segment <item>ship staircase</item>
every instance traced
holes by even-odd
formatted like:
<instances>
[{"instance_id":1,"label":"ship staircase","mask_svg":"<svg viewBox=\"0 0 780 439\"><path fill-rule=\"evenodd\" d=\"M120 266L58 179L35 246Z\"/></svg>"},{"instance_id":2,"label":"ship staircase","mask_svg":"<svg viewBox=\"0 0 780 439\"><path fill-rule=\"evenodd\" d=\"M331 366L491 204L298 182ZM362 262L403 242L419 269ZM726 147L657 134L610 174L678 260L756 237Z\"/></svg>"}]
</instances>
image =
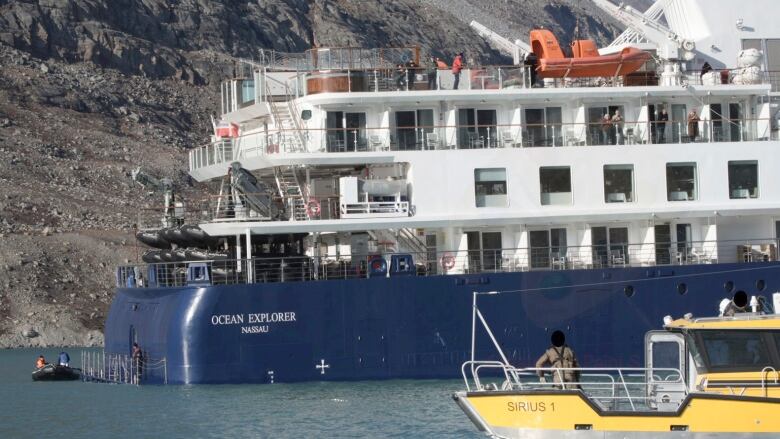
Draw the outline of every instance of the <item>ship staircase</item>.
<instances>
[{"instance_id":1,"label":"ship staircase","mask_svg":"<svg viewBox=\"0 0 780 439\"><path fill-rule=\"evenodd\" d=\"M307 144L308 136L302 125L300 118L300 111L295 101L296 96L287 83L283 83L268 77L269 81L273 81L284 87L285 92L282 96L272 95L270 85L266 81L266 90L267 102L273 125L276 129L278 141L275 146L283 149L287 152L305 152L307 149Z\"/></svg>"},{"instance_id":2,"label":"ship staircase","mask_svg":"<svg viewBox=\"0 0 780 439\"><path fill-rule=\"evenodd\" d=\"M369 236L379 244L377 245L384 246L384 251L407 252L414 253L419 257L425 254L428 250L426 243L417 235L413 229L407 228L398 228L400 229L379 230L369 231Z\"/></svg>"},{"instance_id":3,"label":"ship staircase","mask_svg":"<svg viewBox=\"0 0 780 439\"><path fill-rule=\"evenodd\" d=\"M312 218L313 214L307 207L307 202L309 199L309 191L306 185L301 183L300 173L299 170L300 166L278 166L274 168L274 176L278 193L290 215L290 219L296 221L304 221Z\"/></svg>"},{"instance_id":4,"label":"ship staircase","mask_svg":"<svg viewBox=\"0 0 780 439\"><path fill-rule=\"evenodd\" d=\"M87 382L140 385L148 383L168 384L167 362L165 358L160 359L147 357L146 353L139 358L135 358L130 355L107 353L103 351L83 350L81 354L81 380Z\"/></svg>"}]
</instances>

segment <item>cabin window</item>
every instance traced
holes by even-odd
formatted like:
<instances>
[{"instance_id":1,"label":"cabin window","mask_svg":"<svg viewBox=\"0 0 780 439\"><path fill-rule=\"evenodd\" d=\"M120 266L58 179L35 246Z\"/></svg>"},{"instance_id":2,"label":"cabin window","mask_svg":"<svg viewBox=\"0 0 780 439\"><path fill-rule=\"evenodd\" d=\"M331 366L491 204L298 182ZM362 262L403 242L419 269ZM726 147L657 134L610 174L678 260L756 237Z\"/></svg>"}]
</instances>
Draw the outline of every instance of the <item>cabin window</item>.
<instances>
[{"instance_id":1,"label":"cabin window","mask_svg":"<svg viewBox=\"0 0 780 439\"><path fill-rule=\"evenodd\" d=\"M524 113L525 119L525 129L523 135L526 146L538 147L543 146L563 146L562 119L562 112L561 107L548 107L546 108L530 109L525 109Z\"/></svg>"},{"instance_id":2,"label":"cabin window","mask_svg":"<svg viewBox=\"0 0 780 439\"><path fill-rule=\"evenodd\" d=\"M540 167L540 173L541 205L567 205L572 204L571 183L571 178L570 167Z\"/></svg>"},{"instance_id":3,"label":"cabin window","mask_svg":"<svg viewBox=\"0 0 780 439\"><path fill-rule=\"evenodd\" d=\"M425 149L429 147L435 149L437 141L434 128L434 117L432 109L420 109L418 110L399 111L395 112L395 145L394 150L406 150Z\"/></svg>"},{"instance_id":4,"label":"cabin window","mask_svg":"<svg viewBox=\"0 0 780 439\"><path fill-rule=\"evenodd\" d=\"M634 192L633 165L604 165L604 190L605 202L609 203L624 202L634 202Z\"/></svg>"},{"instance_id":5,"label":"cabin window","mask_svg":"<svg viewBox=\"0 0 780 439\"><path fill-rule=\"evenodd\" d=\"M240 107L242 108L251 105L255 103L255 87L254 80L240 80L241 92L241 100Z\"/></svg>"},{"instance_id":6,"label":"cabin window","mask_svg":"<svg viewBox=\"0 0 780 439\"><path fill-rule=\"evenodd\" d=\"M623 144L626 133L626 117L623 106L613 105L609 106L588 107L588 140L590 145L610 145ZM612 123L612 119L617 113L621 116L623 122ZM609 122L605 122L605 117L609 119ZM633 131L629 134L634 135Z\"/></svg>"},{"instance_id":7,"label":"cabin window","mask_svg":"<svg viewBox=\"0 0 780 439\"><path fill-rule=\"evenodd\" d=\"M366 113L352 113L337 111L329 111L326 115L326 124L327 132L326 136L327 152L341 152L366 150L367 141L366 138Z\"/></svg>"},{"instance_id":8,"label":"cabin window","mask_svg":"<svg viewBox=\"0 0 780 439\"><path fill-rule=\"evenodd\" d=\"M476 207L507 207L507 195L506 172L505 168L488 168L484 169L474 169Z\"/></svg>"},{"instance_id":9,"label":"cabin window","mask_svg":"<svg viewBox=\"0 0 780 439\"><path fill-rule=\"evenodd\" d=\"M628 227L591 227L592 257L594 267L624 266L629 262Z\"/></svg>"},{"instance_id":10,"label":"cabin window","mask_svg":"<svg viewBox=\"0 0 780 439\"><path fill-rule=\"evenodd\" d=\"M498 145L497 126L497 117L496 110L466 108L458 110L458 132L457 139L459 148L477 148L494 147Z\"/></svg>"},{"instance_id":11,"label":"cabin window","mask_svg":"<svg viewBox=\"0 0 780 439\"><path fill-rule=\"evenodd\" d=\"M567 230L564 228L554 228L549 230L537 230L529 232L530 248L530 264L531 268L546 268L563 269L567 267Z\"/></svg>"},{"instance_id":12,"label":"cabin window","mask_svg":"<svg viewBox=\"0 0 780 439\"><path fill-rule=\"evenodd\" d=\"M729 195L731 199L758 198L758 168L757 161L728 161L729 190Z\"/></svg>"},{"instance_id":13,"label":"cabin window","mask_svg":"<svg viewBox=\"0 0 780 439\"><path fill-rule=\"evenodd\" d=\"M762 331L724 331L704 330L698 332L701 342L700 347L703 351L708 368L712 371L728 371L751 370L759 371L766 366L773 366L774 362L770 354L766 337L770 333Z\"/></svg>"},{"instance_id":14,"label":"cabin window","mask_svg":"<svg viewBox=\"0 0 780 439\"><path fill-rule=\"evenodd\" d=\"M667 163L666 168L667 196L667 201L688 201L697 199L697 176L695 163Z\"/></svg>"},{"instance_id":15,"label":"cabin window","mask_svg":"<svg viewBox=\"0 0 780 439\"><path fill-rule=\"evenodd\" d=\"M468 258L468 264L467 271L472 273L484 271L485 270L492 271L501 269L502 257L502 236L501 232L489 232L471 231L465 233L467 238Z\"/></svg>"}]
</instances>

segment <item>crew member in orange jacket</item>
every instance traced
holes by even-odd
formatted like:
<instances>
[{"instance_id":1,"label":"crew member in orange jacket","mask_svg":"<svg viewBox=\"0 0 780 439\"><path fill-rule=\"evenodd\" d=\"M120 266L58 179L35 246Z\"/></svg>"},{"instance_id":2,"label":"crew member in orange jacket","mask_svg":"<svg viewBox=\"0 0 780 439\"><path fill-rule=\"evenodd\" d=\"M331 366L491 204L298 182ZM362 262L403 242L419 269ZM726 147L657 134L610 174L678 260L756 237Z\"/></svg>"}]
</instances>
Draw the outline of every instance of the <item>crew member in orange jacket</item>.
<instances>
[{"instance_id":1,"label":"crew member in orange jacket","mask_svg":"<svg viewBox=\"0 0 780 439\"><path fill-rule=\"evenodd\" d=\"M43 355L39 355L36 362L36 368L41 369L39 368L43 368L46 364L46 363L45 359Z\"/></svg>"},{"instance_id":2,"label":"crew member in orange jacket","mask_svg":"<svg viewBox=\"0 0 780 439\"><path fill-rule=\"evenodd\" d=\"M454 59L452 65L452 72L454 76L454 81L453 90L457 90L459 86L460 73L463 67L463 54L461 51Z\"/></svg>"}]
</instances>

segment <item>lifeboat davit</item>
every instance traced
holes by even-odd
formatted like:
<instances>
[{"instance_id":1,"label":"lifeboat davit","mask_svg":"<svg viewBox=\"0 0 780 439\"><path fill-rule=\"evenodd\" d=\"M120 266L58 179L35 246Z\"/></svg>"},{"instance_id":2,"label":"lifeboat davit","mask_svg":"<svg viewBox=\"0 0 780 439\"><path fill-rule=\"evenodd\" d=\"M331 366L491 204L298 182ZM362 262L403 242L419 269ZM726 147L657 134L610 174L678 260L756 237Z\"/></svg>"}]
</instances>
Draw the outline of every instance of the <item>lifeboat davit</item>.
<instances>
[{"instance_id":1,"label":"lifeboat davit","mask_svg":"<svg viewBox=\"0 0 780 439\"><path fill-rule=\"evenodd\" d=\"M650 58L650 54L632 47L626 47L618 53L607 55L599 55L595 42L591 40L578 40L572 43L573 57L569 58L565 56L555 36L549 31L545 29L536 29L531 31L531 47L538 60L537 72L541 78L563 78L602 77L623 76L638 71Z\"/></svg>"}]
</instances>

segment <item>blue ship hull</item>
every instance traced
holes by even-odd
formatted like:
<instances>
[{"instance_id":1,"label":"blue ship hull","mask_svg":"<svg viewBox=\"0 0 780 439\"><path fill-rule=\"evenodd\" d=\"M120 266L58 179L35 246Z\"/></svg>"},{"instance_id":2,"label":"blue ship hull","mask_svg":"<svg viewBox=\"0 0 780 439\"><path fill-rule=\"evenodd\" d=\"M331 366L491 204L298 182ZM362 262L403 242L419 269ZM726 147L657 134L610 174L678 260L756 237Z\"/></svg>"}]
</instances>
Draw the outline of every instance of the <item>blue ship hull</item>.
<instances>
[{"instance_id":1,"label":"blue ship hull","mask_svg":"<svg viewBox=\"0 0 780 439\"><path fill-rule=\"evenodd\" d=\"M515 291L478 297L478 305L512 364L530 367L548 345L552 330L564 330L583 367L642 366L644 332L659 328L665 315L678 317L689 312L700 316L717 314L719 301L742 289L750 295L770 295L780 285L780 263L755 263L751 264L715 264L657 267L500 273L419 277L412 276L364 279L155 288L119 288L108 315L105 330L106 353L129 354L134 338L149 358L166 360L167 368L145 371L144 382L161 382L166 373L168 383L252 383L403 378L452 378L460 376L461 363L470 358L473 291ZM477 359L498 358L484 331L477 330ZM758 291L757 281L764 281L764 291ZM733 281L733 290L723 287Z\"/></svg>"}]
</instances>

